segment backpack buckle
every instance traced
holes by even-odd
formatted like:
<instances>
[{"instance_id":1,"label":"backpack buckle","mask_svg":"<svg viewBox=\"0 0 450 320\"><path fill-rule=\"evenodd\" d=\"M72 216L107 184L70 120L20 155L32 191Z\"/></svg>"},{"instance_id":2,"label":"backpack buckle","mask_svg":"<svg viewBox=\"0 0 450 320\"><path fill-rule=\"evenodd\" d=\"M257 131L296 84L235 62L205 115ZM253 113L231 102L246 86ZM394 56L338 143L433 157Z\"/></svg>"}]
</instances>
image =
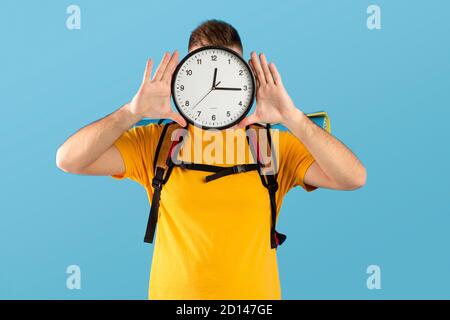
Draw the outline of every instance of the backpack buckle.
<instances>
[{"instance_id":1,"label":"backpack buckle","mask_svg":"<svg viewBox=\"0 0 450 320\"><path fill-rule=\"evenodd\" d=\"M159 167L157 167L155 173L155 174L152 180L152 187L155 189L161 190L164 183L164 174L165 170L163 168Z\"/></svg>"},{"instance_id":2,"label":"backpack buckle","mask_svg":"<svg viewBox=\"0 0 450 320\"><path fill-rule=\"evenodd\" d=\"M159 189L159 191L162 187L163 181L159 179L157 179L156 177L152 179L152 187L155 189Z\"/></svg>"},{"instance_id":3,"label":"backpack buckle","mask_svg":"<svg viewBox=\"0 0 450 320\"><path fill-rule=\"evenodd\" d=\"M233 173L236 174L241 173L246 171L246 169L244 165L237 165L233 167Z\"/></svg>"}]
</instances>

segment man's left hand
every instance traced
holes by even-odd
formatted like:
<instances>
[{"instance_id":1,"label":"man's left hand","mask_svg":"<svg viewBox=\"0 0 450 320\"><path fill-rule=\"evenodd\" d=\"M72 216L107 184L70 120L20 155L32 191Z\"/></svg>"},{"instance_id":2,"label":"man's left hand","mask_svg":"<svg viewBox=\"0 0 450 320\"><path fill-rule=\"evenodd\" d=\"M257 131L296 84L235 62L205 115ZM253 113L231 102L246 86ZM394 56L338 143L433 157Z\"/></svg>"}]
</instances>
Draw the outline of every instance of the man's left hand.
<instances>
[{"instance_id":1,"label":"man's left hand","mask_svg":"<svg viewBox=\"0 0 450 320\"><path fill-rule=\"evenodd\" d=\"M241 121L238 125L239 129L254 123L272 123L270 124L280 123L284 124L293 112L298 111L289 95L284 87L281 77L274 63L268 63L264 53L259 54L259 59L255 52L252 52L249 63L255 75L256 81L256 108L255 112Z\"/></svg>"}]
</instances>

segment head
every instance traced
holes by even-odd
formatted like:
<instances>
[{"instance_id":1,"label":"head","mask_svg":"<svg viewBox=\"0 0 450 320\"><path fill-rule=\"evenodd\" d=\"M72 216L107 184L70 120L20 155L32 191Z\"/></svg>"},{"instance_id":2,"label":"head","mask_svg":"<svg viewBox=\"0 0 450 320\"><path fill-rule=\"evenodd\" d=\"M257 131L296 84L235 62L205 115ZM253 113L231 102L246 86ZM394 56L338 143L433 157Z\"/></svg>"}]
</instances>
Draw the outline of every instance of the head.
<instances>
[{"instance_id":1,"label":"head","mask_svg":"<svg viewBox=\"0 0 450 320\"><path fill-rule=\"evenodd\" d=\"M243 49L240 37L236 29L231 25L223 21L212 19L213 20L208 20L202 23L195 29L191 33L188 50L190 52L196 49L201 47L213 45L218 46L223 46L231 49L243 56Z\"/></svg>"}]
</instances>

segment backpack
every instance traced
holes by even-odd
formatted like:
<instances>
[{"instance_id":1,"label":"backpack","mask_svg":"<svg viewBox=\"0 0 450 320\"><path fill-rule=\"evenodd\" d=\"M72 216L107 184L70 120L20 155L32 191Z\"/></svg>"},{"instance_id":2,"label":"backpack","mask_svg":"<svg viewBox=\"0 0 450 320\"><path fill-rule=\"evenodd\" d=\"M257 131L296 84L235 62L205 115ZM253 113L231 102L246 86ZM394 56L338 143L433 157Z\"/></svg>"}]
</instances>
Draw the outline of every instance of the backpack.
<instances>
[{"instance_id":1,"label":"backpack","mask_svg":"<svg viewBox=\"0 0 450 320\"><path fill-rule=\"evenodd\" d=\"M233 174L237 174L252 171L258 171L263 186L267 189L270 201L271 226L270 229L270 248L275 249L286 240L286 235L276 231L276 216L277 212L276 199L276 193L278 189L277 174L277 159L272 148L271 125L254 124L246 127L247 139L255 163L232 165L234 166L228 167L194 163L190 163L177 161L177 164L173 160L173 155L178 153L183 141L185 130L176 130L183 128L174 122L165 123L158 142L154 157L153 166L154 176L152 180L152 186L154 191L145 235L144 242L149 243L153 243L157 222L162 189L169 179L172 171L174 167L180 167L187 170L197 170L211 173L205 177L205 183ZM330 124L328 116L326 112L318 112L307 115L310 119L325 130L331 132ZM144 122L138 123L137 126L148 124L149 121L144 120ZM267 148L265 152L261 152L262 148ZM161 124L162 120L157 123Z\"/></svg>"}]
</instances>

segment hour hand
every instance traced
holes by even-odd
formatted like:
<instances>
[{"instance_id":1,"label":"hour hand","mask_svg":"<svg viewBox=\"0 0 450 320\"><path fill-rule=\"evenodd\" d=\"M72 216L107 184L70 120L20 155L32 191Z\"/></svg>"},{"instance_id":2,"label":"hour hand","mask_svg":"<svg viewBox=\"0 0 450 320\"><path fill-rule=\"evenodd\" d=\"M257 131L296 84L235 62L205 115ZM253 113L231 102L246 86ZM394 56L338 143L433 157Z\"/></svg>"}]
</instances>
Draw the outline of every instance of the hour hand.
<instances>
[{"instance_id":1,"label":"hour hand","mask_svg":"<svg viewBox=\"0 0 450 320\"><path fill-rule=\"evenodd\" d=\"M216 85L217 72L217 68L215 68L214 71L212 86L213 90L215 88L217 84Z\"/></svg>"}]
</instances>

